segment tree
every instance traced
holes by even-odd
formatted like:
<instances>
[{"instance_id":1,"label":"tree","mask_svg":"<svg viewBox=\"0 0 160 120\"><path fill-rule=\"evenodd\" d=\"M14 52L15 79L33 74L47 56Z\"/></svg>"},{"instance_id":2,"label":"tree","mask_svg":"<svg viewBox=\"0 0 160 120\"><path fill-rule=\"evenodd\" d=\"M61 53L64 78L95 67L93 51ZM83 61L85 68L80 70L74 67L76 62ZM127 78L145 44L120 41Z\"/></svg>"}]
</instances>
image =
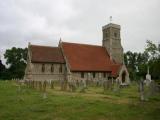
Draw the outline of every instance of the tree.
<instances>
[{"instance_id":1,"label":"tree","mask_svg":"<svg viewBox=\"0 0 160 120\"><path fill-rule=\"evenodd\" d=\"M128 69L130 76L130 77L133 81L135 78L136 67L135 64L136 63L135 58L135 54L130 51L129 51L125 53L124 56L124 61Z\"/></svg>"},{"instance_id":2,"label":"tree","mask_svg":"<svg viewBox=\"0 0 160 120\"><path fill-rule=\"evenodd\" d=\"M1 59L0 62L0 72L4 71L5 69L5 65L3 65Z\"/></svg>"},{"instance_id":3,"label":"tree","mask_svg":"<svg viewBox=\"0 0 160 120\"><path fill-rule=\"evenodd\" d=\"M134 80L139 79L139 76L143 76L144 77L146 73L145 68L146 70L146 66L145 66L147 62L148 58L148 54L146 53L140 53L128 51L128 53L127 51L124 55L124 60L129 72L130 76L131 79Z\"/></svg>"},{"instance_id":4,"label":"tree","mask_svg":"<svg viewBox=\"0 0 160 120\"><path fill-rule=\"evenodd\" d=\"M9 74L10 72L10 78L8 79L15 78L23 78L25 70L27 57L27 48L18 48L14 47L10 49L7 49L4 55L4 57L6 60L6 64L9 65L8 72Z\"/></svg>"},{"instance_id":5,"label":"tree","mask_svg":"<svg viewBox=\"0 0 160 120\"><path fill-rule=\"evenodd\" d=\"M3 79L3 77L6 67L5 69L5 65L3 65L1 59L0 60L0 79Z\"/></svg>"},{"instance_id":6,"label":"tree","mask_svg":"<svg viewBox=\"0 0 160 120\"><path fill-rule=\"evenodd\" d=\"M148 53L150 57L149 56L149 60L153 60L158 59L160 58L160 44L157 45L152 42L153 41L148 40L146 41L147 45L144 52Z\"/></svg>"},{"instance_id":7,"label":"tree","mask_svg":"<svg viewBox=\"0 0 160 120\"><path fill-rule=\"evenodd\" d=\"M148 53L149 55L148 65L150 68L150 74L151 74L153 79L160 79L160 44L157 45L152 42L153 41L147 40L147 45L144 52Z\"/></svg>"}]
</instances>

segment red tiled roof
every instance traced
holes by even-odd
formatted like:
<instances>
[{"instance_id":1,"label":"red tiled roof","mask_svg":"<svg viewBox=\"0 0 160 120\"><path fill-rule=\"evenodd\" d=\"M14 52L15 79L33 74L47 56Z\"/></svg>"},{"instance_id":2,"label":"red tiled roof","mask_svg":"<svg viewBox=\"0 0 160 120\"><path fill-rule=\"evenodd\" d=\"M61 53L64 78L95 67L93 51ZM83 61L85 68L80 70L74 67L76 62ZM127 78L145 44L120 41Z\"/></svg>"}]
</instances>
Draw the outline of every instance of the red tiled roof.
<instances>
[{"instance_id":1,"label":"red tiled roof","mask_svg":"<svg viewBox=\"0 0 160 120\"><path fill-rule=\"evenodd\" d=\"M121 66L123 65L119 64L112 64L111 66L111 70L112 70L111 74L113 77L117 77Z\"/></svg>"},{"instance_id":2,"label":"red tiled roof","mask_svg":"<svg viewBox=\"0 0 160 120\"><path fill-rule=\"evenodd\" d=\"M110 71L111 73L111 69L110 65L114 64L113 63L110 59L110 58L105 48L101 46L89 45L84 44L70 43L62 42L62 46L64 54L66 57L70 66L71 71Z\"/></svg>"},{"instance_id":3,"label":"red tiled roof","mask_svg":"<svg viewBox=\"0 0 160 120\"><path fill-rule=\"evenodd\" d=\"M31 54L32 56L31 61L34 62L39 62L54 63L63 63L65 62L60 48L56 47L42 46L32 45L30 46L31 50Z\"/></svg>"}]
</instances>

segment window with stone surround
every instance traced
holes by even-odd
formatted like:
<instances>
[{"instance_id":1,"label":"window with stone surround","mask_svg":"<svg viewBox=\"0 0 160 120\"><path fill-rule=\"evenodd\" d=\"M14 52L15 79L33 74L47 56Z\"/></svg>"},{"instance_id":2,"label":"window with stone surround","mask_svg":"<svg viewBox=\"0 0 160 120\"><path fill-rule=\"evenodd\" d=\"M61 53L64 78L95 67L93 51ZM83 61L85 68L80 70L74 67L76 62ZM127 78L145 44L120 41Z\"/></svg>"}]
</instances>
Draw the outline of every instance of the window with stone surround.
<instances>
[{"instance_id":1,"label":"window with stone surround","mask_svg":"<svg viewBox=\"0 0 160 120\"><path fill-rule=\"evenodd\" d=\"M53 74L54 70L54 64L51 64L51 71Z\"/></svg>"},{"instance_id":2,"label":"window with stone surround","mask_svg":"<svg viewBox=\"0 0 160 120\"><path fill-rule=\"evenodd\" d=\"M105 35L107 37L109 37L108 32L106 32Z\"/></svg>"},{"instance_id":3,"label":"window with stone surround","mask_svg":"<svg viewBox=\"0 0 160 120\"><path fill-rule=\"evenodd\" d=\"M81 78L84 78L84 72L81 72Z\"/></svg>"},{"instance_id":4,"label":"window with stone surround","mask_svg":"<svg viewBox=\"0 0 160 120\"><path fill-rule=\"evenodd\" d=\"M115 37L117 37L117 33L115 31L114 36Z\"/></svg>"},{"instance_id":5,"label":"window with stone surround","mask_svg":"<svg viewBox=\"0 0 160 120\"><path fill-rule=\"evenodd\" d=\"M96 74L94 71L92 74L94 79L96 75Z\"/></svg>"},{"instance_id":6,"label":"window with stone surround","mask_svg":"<svg viewBox=\"0 0 160 120\"><path fill-rule=\"evenodd\" d=\"M42 64L42 68L41 71L44 72L45 72L45 64Z\"/></svg>"},{"instance_id":7,"label":"window with stone surround","mask_svg":"<svg viewBox=\"0 0 160 120\"><path fill-rule=\"evenodd\" d=\"M59 72L60 73L62 73L62 65L60 63Z\"/></svg>"},{"instance_id":8,"label":"window with stone surround","mask_svg":"<svg viewBox=\"0 0 160 120\"><path fill-rule=\"evenodd\" d=\"M106 78L106 72L104 72L103 75L104 78Z\"/></svg>"}]
</instances>

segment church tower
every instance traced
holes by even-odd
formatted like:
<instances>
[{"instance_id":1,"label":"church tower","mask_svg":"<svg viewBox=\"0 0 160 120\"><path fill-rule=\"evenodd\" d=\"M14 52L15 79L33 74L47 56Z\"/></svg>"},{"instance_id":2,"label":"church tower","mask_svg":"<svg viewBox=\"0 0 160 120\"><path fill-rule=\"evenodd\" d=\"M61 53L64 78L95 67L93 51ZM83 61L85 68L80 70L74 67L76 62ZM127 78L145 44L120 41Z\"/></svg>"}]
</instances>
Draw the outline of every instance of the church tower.
<instances>
[{"instance_id":1,"label":"church tower","mask_svg":"<svg viewBox=\"0 0 160 120\"><path fill-rule=\"evenodd\" d=\"M115 24L111 23L108 24L102 27L103 35L103 39L102 43L103 47L105 47L110 55L110 58L116 62L117 63L118 63L122 64L123 62L123 48L121 44L120 29L121 29L120 25Z\"/></svg>"}]
</instances>

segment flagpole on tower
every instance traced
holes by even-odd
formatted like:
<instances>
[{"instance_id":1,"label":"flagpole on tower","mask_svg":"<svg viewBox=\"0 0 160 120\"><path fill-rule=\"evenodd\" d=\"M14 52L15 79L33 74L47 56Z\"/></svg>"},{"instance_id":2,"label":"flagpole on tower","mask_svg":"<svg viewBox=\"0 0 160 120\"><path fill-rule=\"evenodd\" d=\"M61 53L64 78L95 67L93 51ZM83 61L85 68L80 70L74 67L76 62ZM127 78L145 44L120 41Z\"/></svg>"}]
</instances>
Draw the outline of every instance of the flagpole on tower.
<instances>
[{"instance_id":1,"label":"flagpole on tower","mask_svg":"<svg viewBox=\"0 0 160 120\"><path fill-rule=\"evenodd\" d=\"M110 23L112 22L112 16L109 17Z\"/></svg>"}]
</instances>

